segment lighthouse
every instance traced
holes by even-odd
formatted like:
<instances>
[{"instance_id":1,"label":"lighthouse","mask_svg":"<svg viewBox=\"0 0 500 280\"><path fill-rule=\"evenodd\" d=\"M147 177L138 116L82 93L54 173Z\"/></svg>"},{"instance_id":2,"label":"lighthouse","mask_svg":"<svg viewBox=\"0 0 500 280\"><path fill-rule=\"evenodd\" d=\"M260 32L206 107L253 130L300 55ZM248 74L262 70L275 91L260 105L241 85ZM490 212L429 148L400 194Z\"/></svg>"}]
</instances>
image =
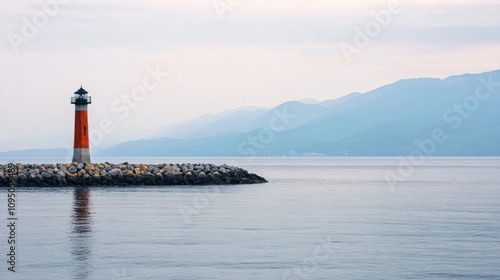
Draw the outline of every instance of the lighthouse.
<instances>
[{"instance_id":1,"label":"lighthouse","mask_svg":"<svg viewBox=\"0 0 500 280\"><path fill-rule=\"evenodd\" d=\"M88 116L87 105L91 103L91 98L86 90L81 86L79 90L75 92L74 97L71 98L71 104L75 104L75 120L74 139L74 143L73 162L84 163L91 163L89 145L89 135Z\"/></svg>"}]
</instances>

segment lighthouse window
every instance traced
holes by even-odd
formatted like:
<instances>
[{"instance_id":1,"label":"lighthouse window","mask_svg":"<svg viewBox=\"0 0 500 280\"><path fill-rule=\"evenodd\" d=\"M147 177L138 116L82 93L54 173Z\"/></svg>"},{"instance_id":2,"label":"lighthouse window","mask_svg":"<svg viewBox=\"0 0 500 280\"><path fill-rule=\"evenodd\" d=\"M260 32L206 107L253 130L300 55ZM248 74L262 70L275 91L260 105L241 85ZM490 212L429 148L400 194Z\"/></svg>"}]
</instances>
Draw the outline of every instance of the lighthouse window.
<instances>
[{"instance_id":1,"label":"lighthouse window","mask_svg":"<svg viewBox=\"0 0 500 280\"><path fill-rule=\"evenodd\" d=\"M87 127L85 126L82 128L84 129L84 133L82 134L87 135Z\"/></svg>"}]
</instances>

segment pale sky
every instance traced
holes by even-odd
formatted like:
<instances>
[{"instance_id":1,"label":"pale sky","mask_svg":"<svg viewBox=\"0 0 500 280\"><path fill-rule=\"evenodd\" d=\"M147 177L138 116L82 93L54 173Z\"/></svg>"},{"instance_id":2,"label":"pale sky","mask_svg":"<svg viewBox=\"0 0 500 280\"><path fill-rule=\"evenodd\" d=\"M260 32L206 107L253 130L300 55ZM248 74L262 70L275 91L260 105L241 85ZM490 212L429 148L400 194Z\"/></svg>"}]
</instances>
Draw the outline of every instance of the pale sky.
<instances>
[{"instance_id":1,"label":"pale sky","mask_svg":"<svg viewBox=\"0 0 500 280\"><path fill-rule=\"evenodd\" d=\"M271 107L290 100L313 98L320 100L334 99L352 92L365 92L400 79L420 77L445 77L456 74L484 72L500 68L500 1L466 1L450 0L418 1L248 0L149 0L145 1L115 0L5 0L0 3L0 115L3 119L0 134L0 151L34 148L72 148L74 108L69 99L82 83L94 100L89 108L91 129L99 128L100 122L112 122L112 132L105 132L96 150L123 141L150 137L161 127L207 113L216 113L227 109L250 105ZM137 87L142 87L146 78L148 90L135 101L124 101ZM368 30L367 44L355 44L357 30ZM347 60L340 45L357 48ZM151 69L161 73L158 84L148 77ZM376 23L376 14L390 15L390 19L384 16ZM44 9L40 4L48 3Z\"/></svg>"}]
</instances>

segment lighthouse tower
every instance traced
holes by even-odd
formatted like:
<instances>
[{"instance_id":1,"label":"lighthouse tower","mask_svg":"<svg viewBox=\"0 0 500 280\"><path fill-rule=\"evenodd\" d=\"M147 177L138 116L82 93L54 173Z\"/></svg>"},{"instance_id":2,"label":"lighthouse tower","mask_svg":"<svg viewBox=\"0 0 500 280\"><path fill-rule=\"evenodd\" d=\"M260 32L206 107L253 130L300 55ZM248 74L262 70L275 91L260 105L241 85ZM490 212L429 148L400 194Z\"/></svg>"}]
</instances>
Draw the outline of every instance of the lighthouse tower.
<instances>
[{"instance_id":1,"label":"lighthouse tower","mask_svg":"<svg viewBox=\"0 0 500 280\"><path fill-rule=\"evenodd\" d=\"M89 133L88 120L87 105L91 103L91 98L88 94L88 92L81 87L77 92L76 90L74 97L71 98L71 104L75 104L75 116L74 145L73 162L84 163L91 163L89 147Z\"/></svg>"}]
</instances>

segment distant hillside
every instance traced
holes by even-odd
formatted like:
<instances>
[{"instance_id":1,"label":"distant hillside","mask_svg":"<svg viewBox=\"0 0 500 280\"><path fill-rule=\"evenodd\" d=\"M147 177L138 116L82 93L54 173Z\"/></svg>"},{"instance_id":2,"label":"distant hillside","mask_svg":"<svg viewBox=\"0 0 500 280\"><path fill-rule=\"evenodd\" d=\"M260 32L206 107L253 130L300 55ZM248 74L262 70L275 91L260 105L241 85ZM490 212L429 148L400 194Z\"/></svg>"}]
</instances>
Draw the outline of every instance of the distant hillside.
<instances>
[{"instance_id":1,"label":"distant hillside","mask_svg":"<svg viewBox=\"0 0 500 280\"><path fill-rule=\"evenodd\" d=\"M228 110L216 115L209 114L180 123L168 126L160 129L159 136L164 137L185 139L204 138L230 132L244 132L259 128L253 125L253 122L268 112L268 109L257 107L243 107L241 108Z\"/></svg>"},{"instance_id":2,"label":"distant hillside","mask_svg":"<svg viewBox=\"0 0 500 280\"><path fill-rule=\"evenodd\" d=\"M481 84L480 78L487 80L500 81L500 70L480 74L467 74L441 79L424 78L403 80L384 86L363 94L354 93L339 99L320 102L305 102L291 101L270 109L259 108L250 110L238 109L211 117L207 124L197 120L178 125L175 129L184 128L182 140L168 137L124 143L102 152L101 156L247 156L254 155L271 156L321 154L332 156L344 155L379 156L407 155L418 149L415 141L431 137L434 129L442 129L448 139L437 146L431 155L485 155L500 156L500 92L498 88L484 100L479 100L475 95L476 90ZM487 89L482 87L480 93L487 94Z\"/></svg>"},{"instance_id":3,"label":"distant hillside","mask_svg":"<svg viewBox=\"0 0 500 280\"><path fill-rule=\"evenodd\" d=\"M207 115L163 129L156 139L127 142L100 152L96 156L179 156L288 156L315 155L338 156L405 156L419 151L431 156L500 156L500 87L496 81L500 82L500 70L479 74L465 74L444 79L424 78L401 80L365 93L352 93L338 99L319 102L315 100L291 101L272 108L245 107L226 111L215 115ZM21 155L42 157L67 155L66 149L42 151L38 150L0 153L0 158L17 157ZM436 131L440 132L444 141L427 143ZM423 141L432 147L430 152L417 143Z\"/></svg>"}]
</instances>

